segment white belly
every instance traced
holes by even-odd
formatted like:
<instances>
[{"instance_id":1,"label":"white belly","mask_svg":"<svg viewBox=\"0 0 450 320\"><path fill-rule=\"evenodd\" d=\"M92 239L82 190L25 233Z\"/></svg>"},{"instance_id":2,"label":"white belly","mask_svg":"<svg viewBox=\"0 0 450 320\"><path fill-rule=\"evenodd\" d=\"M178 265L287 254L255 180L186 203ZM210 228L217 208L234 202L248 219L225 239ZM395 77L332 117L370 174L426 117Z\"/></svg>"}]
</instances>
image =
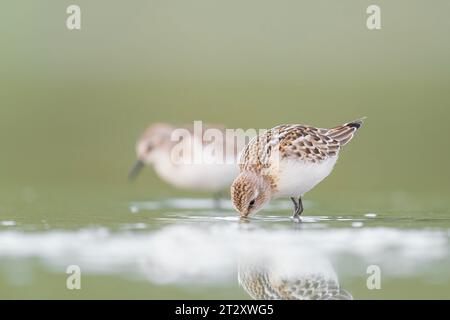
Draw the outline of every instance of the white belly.
<instances>
[{"instance_id":1,"label":"white belly","mask_svg":"<svg viewBox=\"0 0 450 320\"><path fill-rule=\"evenodd\" d=\"M283 160L280 164L278 186L278 190L274 197L297 197L302 195L310 190L326 177L330 174L336 162L338 157L336 156L318 163L308 163L303 161L289 160Z\"/></svg>"}]
</instances>

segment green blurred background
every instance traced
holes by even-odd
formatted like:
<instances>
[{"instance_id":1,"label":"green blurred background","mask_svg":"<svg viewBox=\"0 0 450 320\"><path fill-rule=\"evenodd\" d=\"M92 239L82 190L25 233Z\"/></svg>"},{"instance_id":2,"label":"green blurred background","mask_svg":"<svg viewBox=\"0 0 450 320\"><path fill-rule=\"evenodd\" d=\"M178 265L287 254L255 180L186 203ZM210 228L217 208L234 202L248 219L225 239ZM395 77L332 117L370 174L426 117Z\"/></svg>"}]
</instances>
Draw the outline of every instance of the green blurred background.
<instances>
[{"instance_id":1,"label":"green blurred background","mask_svg":"<svg viewBox=\"0 0 450 320\"><path fill-rule=\"evenodd\" d=\"M344 152L337 170L322 188L322 192L339 189L392 190L448 190L450 181L448 138L450 134L450 40L450 2L444 1L375 1L381 8L382 30L370 31L366 28L366 7L374 1L155 1L7 1L1 4L0 34L2 41L0 69L0 184L7 186L76 185L123 186L128 168L133 161L135 139L148 124L155 121L186 123L196 120L225 123L228 127L267 128L282 123L301 123L329 127L367 115L366 126ZM82 30L70 31L65 27L66 7L74 3L80 5L82 13ZM159 182L149 171L139 183L149 188ZM152 194L170 195L171 189L162 184L160 188L152 188Z\"/></svg>"},{"instance_id":2,"label":"green blurred background","mask_svg":"<svg viewBox=\"0 0 450 320\"><path fill-rule=\"evenodd\" d=\"M356 138L346 147L334 172L326 181L308 195L308 199L322 203L319 210L355 210L361 208L386 212L398 210L420 217L425 209L448 216L450 180L448 139L450 135L450 2L446 0L349 1L245 0L154 0L115 1L107 0L3 0L0 6L0 40L0 215L3 220L14 219L22 230L34 230L45 220L50 229L78 227L93 224L111 226L118 222L131 222L143 219L129 215L128 204L132 201L198 194L174 189L161 182L150 169L132 186L125 179L133 161L135 140L149 123L160 121L182 124L197 120L225 124L231 128L268 128L283 123L299 123L330 127L364 116L369 117ZM72 32L66 28L66 9L71 3L81 6L82 30ZM382 30L370 31L366 28L366 9L371 3L381 6ZM52 287L48 284L41 290L8 289L7 297L21 297L46 292L43 297L52 297Z\"/></svg>"}]
</instances>

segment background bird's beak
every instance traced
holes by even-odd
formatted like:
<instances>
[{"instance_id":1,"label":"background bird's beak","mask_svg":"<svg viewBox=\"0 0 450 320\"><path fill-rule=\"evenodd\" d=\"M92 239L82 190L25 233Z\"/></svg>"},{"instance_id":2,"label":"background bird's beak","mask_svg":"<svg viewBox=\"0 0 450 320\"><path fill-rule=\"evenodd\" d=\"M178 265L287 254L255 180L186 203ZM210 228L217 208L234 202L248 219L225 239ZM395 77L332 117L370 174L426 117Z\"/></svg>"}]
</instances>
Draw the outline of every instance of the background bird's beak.
<instances>
[{"instance_id":1,"label":"background bird's beak","mask_svg":"<svg viewBox=\"0 0 450 320\"><path fill-rule=\"evenodd\" d=\"M135 180L144 166L144 164L141 160L137 160L133 166L130 172L129 171L128 179L131 181Z\"/></svg>"}]
</instances>

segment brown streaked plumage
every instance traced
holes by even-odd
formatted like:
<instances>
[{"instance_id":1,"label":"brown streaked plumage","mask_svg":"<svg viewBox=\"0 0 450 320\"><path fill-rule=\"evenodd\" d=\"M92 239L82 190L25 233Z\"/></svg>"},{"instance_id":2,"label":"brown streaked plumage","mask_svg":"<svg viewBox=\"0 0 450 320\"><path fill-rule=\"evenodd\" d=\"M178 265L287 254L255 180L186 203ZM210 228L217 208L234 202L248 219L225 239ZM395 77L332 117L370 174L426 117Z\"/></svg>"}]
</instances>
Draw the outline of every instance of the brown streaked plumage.
<instances>
[{"instance_id":1,"label":"brown streaked plumage","mask_svg":"<svg viewBox=\"0 0 450 320\"><path fill-rule=\"evenodd\" d=\"M279 125L253 138L241 153L240 164L240 174L233 183L231 189L233 204L243 217L259 210L273 198L286 196L290 197L294 203L294 219L299 221L299 215L303 210L301 196L331 173L342 146L346 145L353 137L356 130L362 126L363 118L330 129L318 128L306 125Z\"/></svg>"},{"instance_id":2,"label":"brown streaked plumage","mask_svg":"<svg viewBox=\"0 0 450 320\"><path fill-rule=\"evenodd\" d=\"M258 300L352 300L353 298L349 292L341 288L336 275L334 274L334 270L328 270L328 274L319 272L313 273L308 273L288 274L280 272L274 268L267 267L263 265L251 265L243 264L239 266L238 277L239 283L252 298Z\"/></svg>"}]
</instances>

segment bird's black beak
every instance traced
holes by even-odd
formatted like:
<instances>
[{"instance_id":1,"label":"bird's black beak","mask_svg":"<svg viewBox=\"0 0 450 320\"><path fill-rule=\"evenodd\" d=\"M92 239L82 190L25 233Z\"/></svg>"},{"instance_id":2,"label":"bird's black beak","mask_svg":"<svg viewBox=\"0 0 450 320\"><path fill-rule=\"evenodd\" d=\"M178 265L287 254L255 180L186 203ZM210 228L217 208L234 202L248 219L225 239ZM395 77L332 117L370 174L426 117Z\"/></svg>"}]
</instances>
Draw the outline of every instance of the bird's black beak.
<instances>
[{"instance_id":1,"label":"bird's black beak","mask_svg":"<svg viewBox=\"0 0 450 320\"><path fill-rule=\"evenodd\" d=\"M128 180L132 181L135 180L144 166L144 164L141 160L137 160L130 171L128 176Z\"/></svg>"}]
</instances>

